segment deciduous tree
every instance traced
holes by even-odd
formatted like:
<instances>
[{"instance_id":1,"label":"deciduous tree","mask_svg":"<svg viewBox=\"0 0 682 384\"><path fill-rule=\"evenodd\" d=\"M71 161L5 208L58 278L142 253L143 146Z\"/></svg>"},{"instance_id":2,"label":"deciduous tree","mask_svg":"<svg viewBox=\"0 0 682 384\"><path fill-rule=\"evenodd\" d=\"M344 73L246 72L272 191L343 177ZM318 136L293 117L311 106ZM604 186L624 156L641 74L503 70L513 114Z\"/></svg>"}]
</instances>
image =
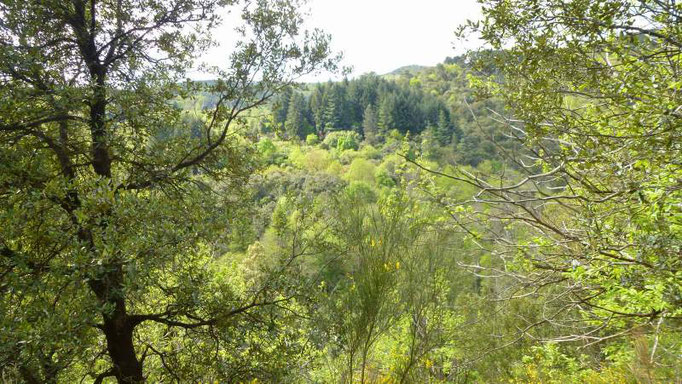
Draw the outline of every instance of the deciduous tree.
<instances>
[{"instance_id":1,"label":"deciduous tree","mask_svg":"<svg viewBox=\"0 0 682 384\"><path fill-rule=\"evenodd\" d=\"M214 247L238 207L240 189L253 171L249 147L236 130L245 112L260 105L302 75L335 64L329 57L328 37L319 31L303 32L299 1L149 0L45 0L9 1L0 2L0 301L3 315L0 321L0 369L17 371L26 382L78 381L74 375L91 376L97 383L111 375L120 383L141 383L149 376L161 381L192 381L209 371L219 375L235 360L218 351L211 359L190 360L186 353L231 350L231 338L241 336L230 327L244 325L236 318L277 300L267 290L241 291L228 283L231 271L216 264ZM225 67L212 70L220 79L207 85L180 82L203 50L211 45L210 32L229 8L241 13L242 24L234 27L239 40L225 59ZM204 114L199 136L172 101L200 90L217 95L216 106ZM215 369L196 367L209 361Z\"/></svg>"},{"instance_id":2,"label":"deciduous tree","mask_svg":"<svg viewBox=\"0 0 682 384\"><path fill-rule=\"evenodd\" d=\"M681 171L680 167L682 103L680 99L682 43L682 11L676 1L546 1L484 1L484 20L469 24L493 49L475 60L480 75L472 78L481 95L493 95L505 100L509 114L500 111L496 119L506 126L507 135L524 145L524 156L509 155L524 175L515 180L473 174L464 170L447 176L479 188L472 200L451 203L465 207L453 215L461 219L478 215L487 230L483 236L498 244L506 272L514 271L514 278L523 280L523 288L551 295L555 303L564 303L563 310L546 316L541 322L562 325L567 331L560 340L587 340L588 344L634 333L650 334L652 346L660 345L658 335L666 326L679 331L682 303L680 244ZM562 316L577 308L583 317ZM649 358L654 362L661 350L654 347Z\"/></svg>"}]
</instances>

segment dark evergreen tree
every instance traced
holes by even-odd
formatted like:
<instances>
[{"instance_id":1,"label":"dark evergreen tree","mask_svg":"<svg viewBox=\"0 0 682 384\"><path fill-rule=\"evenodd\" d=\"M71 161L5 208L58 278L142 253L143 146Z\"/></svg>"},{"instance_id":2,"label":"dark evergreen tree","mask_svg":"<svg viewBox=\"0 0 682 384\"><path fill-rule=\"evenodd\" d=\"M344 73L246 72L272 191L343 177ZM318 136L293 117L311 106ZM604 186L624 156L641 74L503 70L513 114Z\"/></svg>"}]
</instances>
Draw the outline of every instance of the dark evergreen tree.
<instances>
[{"instance_id":1,"label":"dark evergreen tree","mask_svg":"<svg viewBox=\"0 0 682 384\"><path fill-rule=\"evenodd\" d=\"M340 129L341 127L341 122L339 116L340 115L339 110L341 106L340 101L333 89L329 89L325 102L324 113L324 130L328 132Z\"/></svg>"},{"instance_id":2,"label":"dark evergreen tree","mask_svg":"<svg viewBox=\"0 0 682 384\"><path fill-rule=\"evenodd\" d=\"M291 139L295 138L304 139L307 133L307 123L304 111L306 107L304 97L300 94L297 93L292 96L287 113L285 124L285 129L287 136Z\"/></svg>"},{"instance_id":3,"label":"dark evergreen tree","mask_svg":"<svg viewBox=\"0 0 682 384\"><path fill-rule=\"evenodd\" d=\"M275 130L283 130L286 122L289 108L290 101L293 95L293 91L290 87L286 87L283 91L279 96L272 106L273 121L275 125Z\"/></svg>"},{"instance_id":4,"label":"dark evergreen tree","mask_svg":"<svg viewBox=\"0 0 682 384\"><path fill-rule=\"evenodd\" d=\"M312 119L311 120L315 130L318 134L323 132L325 125L325 108L324 91L322 87L318 85L313 91L309 99L309 103L308 104Z\"/></svg>"},{"instance_id":5,"label":"dark evergreen tree","mask_svg":"<svg viewBox=\"0 0 682 384\"><path fill-rule=\"evenodd\" d=\"M427 126L427 120L438 124L441 112L445 111L445 123L449 127L440 142L449 143L452 132L452 123L445 102L435 94L425 92L426 88L412 86L409 81L391 81L371 73L354 80L345 80L337 83L329 82L315 86L311 93L297 109L302 112L304 123L315 129L318 134L339 130L354 130L362 135L366 108L371 105L375 115L377 126L382 130L396 129L402 133L409 132L414 135L421 133ZM284 129L290 102L292 100L291 91L287 90L273 109L275 125Z\"/></svg>"},{"instance_id":6,"label":"dark evergreen tree","mask_svg":"<svg viewBox=\"0 0 682 384\"><path fill-rule=\"evenodd\" d=\"M442 145L446 145L450 143L452 139L453 132L448 114L445 110L441 110L439 114L438 123L435 132L436 140Z\"/></svg>"},{"instance_id":7,"label":"dark evergreen tree","mask_svg":"<svg viewBox=\"0 0 682 384\"><path fill-rule=\"evenodd\" d=\"M363 134L366 142L372 145L378 143L378 126L377 117L373 107L370 103L365 110L363 120Z\"/></svg>"},{"instance_id":8,"label":"dark evergreen tree","mask_svg":"<svg viewBox=\"0 0 682 384\"><path fill-rule=\"evenodd\" d=\"M384 132L395 128L395 101L394 96L390 95L386 95L381 101L379 109L378 120L378 125Z\"/></svg>"}]
</instances>

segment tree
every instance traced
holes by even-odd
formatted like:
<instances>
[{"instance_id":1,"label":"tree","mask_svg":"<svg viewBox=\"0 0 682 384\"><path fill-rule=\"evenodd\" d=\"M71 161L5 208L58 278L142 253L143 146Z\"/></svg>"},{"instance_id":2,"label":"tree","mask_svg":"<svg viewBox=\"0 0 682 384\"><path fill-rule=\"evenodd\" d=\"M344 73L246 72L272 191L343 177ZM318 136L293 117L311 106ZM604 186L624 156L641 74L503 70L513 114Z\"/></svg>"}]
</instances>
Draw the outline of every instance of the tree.
<instances>
[{"instance_id":1,"label":"tree","mask_svg":"<svg viewBox=\"0 0 682 384\"><path fill-rule=\"evenodd\" d=\"M379 117L378 126L381 128L382 132L386 132L391 129L395 129L395 97L392 95L387 95L381 99L379 106Z\"/></svg>"},{"instance_id":2,"label":"tree","mask_svg":"<svg viewBox=\"0 0 682 384\"><path fill-rule=\"evenodd\" d=\"M326 93L323 116L324 122L325 123L324 128L325 132L330 132L341 128L342 115L343 111L342 99L339 95L338 87L330 84L326 89Z\"/></svg>"},{"instance_id":3,"label":"tree","mask_svg":"<svg viewBox=\"0 0 682 384\"><path fill-rule=\"evenodd\" d=\"M448 268L452 261L443 245L455 239L437 225L429 207L399 190L394 190L377 201L368 185L362 182L353 182L334 201L334 211L343 211L345 215L334 215L330 220L336 251L342 253L344 262L337 278L326 280L324 295L326 299L317 310L315 315L319 329L324 329L332 335L326 345L328 363L324 365L337 367L333 380L348 383L357 382L423 382L452 379L449 370L453 363L452 346L459 343L452 333L461 325L458 318L460 310L451 299L459 294L457 288L463 277Z\"/></svg>"},{"instance_id":4,"label":"tree","mask_svg":"<svg viewBox=\"0 0 682 384\"><path fill-rule=\"evenodd\" d=\"M335 230L347 249L347 256L351 261L348 266L350 279L339 282L334 290L335 296L327 302L334 307L329 312L332 316L331 322L339 334L340 346L345 362L343 370L343 382L354 383L354 377L360 376L360 382L365 382L372 349L380 336L388 330L399 314L401 309L396 297L398 271L401 258L411 243L402 240L412 234L414 229L410 227L408 220L400 220L405 213L405 206L391 208L384 211L357 202L342 201L343 209L348 215L339 215Z\"/></svg>"},{"instance_id":5,"label":"tree","mask_svg":"<svg viewBox=\"0 0 682 384\"><path fill-rule=\"evenodd\" d=\"M303 110L306 106L304 98L301 94L296 93L292 97L290 101L285 124L285 129L288 137L292 139L297 138L301 139L304 138L307 132L307 124Z\"/></svg>"},{"instance_id":6,"label":"tree","mask_svg":"<svg viewBox=\"0 0 682 384\"><path fill-rule=\"evenodd\" d=\"M290 104L294 93L292 87L287 87L278 95L275 101L272 106L273 119L277 129L284 130L285 128L285 124L288 116L288 112L290 108Z\"/></svg>"},{"instance_id":7,"label":"tree","mask_svg":"<svg viewBox=\"0 0 682 384\"><path fill-rule=\"evenodd\" d=\"M324 95L323 88L319 86L315 88L315 89L309 99L309 108L312 114L312 118L315 129L318 135L323 134L325 125L324 116Z\"/></svg>"},{"instance_id":8,"label":"tree","mask_svg":"<svg viewBox=\"0 0 682 384\"><path fill-rule=\"evenodd\" d=\"M450 120L445 110L441 110L439 114L437 127L435 133L436 138L441 145L446 145L450 143L452 139L452 135L453 131L451 128Z\"/></svg>"},{"instance_id":9,"label":"tree","mask_svg":"<svg viewBox=\"0 0 682 384\"><path fill-rule=\"evenodd\" d=\"M365 140L370 144L375 145L378 141L378 126L376 114L371 104L366 107L364 114L363 123L363 131Z\"/></svg>"},{"instance_id":10,"label":"tree","mask_svg":"<svg viewBox=\"0 0 682 384\"><path fill-rule=\"evenodd\" d=\"M625 335L648 334L654 348L649 357L652 363L657 359L676 359L661 350L659 335L667 330L679 331L682 303L679 210L682 199L680 159L680 61L682 38L680 7L673 1L563 1L545 0L537 2L486 2L484 22L470 24L494 50L475 61L479 76L473 78L480 94L500 97L514 114L512 119L499 112L497 119L504 122L507 134L523 145L529 156L511 158L525 175L512 180L500 176L473 174L463 170L448 177L478 187L475 201L480 205L461 211L469 218L479 215L481 227L490 229L482 236L497 243L505 268L536 294L540 292L563 304L560 309L540 321L567 327L560 341L581 340L594 343ZM510 238L509 233L526 234ZM488 72L491 65L498 71Z\"/></svg>"},{"instance_id":11,"label":"tree","mask_svg":"<svg viewBox=\"0 0 682 384\"><path fill-rule=\"evenodd\" d=\"M147 378L158 381L203 381L208 372L223 373L230 360L195 358L226 347L243 335L229 327L252 324L237 318L275 301L265 288L239 293L227 284L229 271L215 262L216 242L231 214L238 212L240 190L253 170L249 148L236 130L245 112L261 105L300 76L335 64L329 57L328 37L318 31L302 34L298 1L258 2L177 0L161 1L30 0L4 1L0 7L0 168L0 291L2 307L0 365L30 382L78 381L88 375L97 382L113 376L120 383L141 383ZM243 24L236 32L241 37L229 59L229 68L214 70L220 80L207 84L181 83L187 68L210 43L208 32L217 25L224 5L241 8ZM200 137L195 137L173 100L201 90L218 96L214 107L204 114Z\"/></svg>"}]
</instances>

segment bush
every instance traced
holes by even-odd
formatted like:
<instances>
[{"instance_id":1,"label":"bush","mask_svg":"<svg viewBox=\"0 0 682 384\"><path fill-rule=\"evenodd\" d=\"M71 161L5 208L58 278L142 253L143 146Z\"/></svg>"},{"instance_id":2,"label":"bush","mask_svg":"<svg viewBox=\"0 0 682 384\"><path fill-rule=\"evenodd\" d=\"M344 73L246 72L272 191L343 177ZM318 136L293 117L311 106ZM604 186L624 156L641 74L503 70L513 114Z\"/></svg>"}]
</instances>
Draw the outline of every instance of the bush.
<instances>
[{"instance_id":1,"label":"bush","mask_svg":"<svg viewBox=\"0 0 682 384\"><path fill-rule=\"evenodd\" d=\"M387 166L383 164L377 168L374 176L375 180L378 185L391 188L395 186L396 183L391 173L393 173L386 167Z\"/></svg>"},{"instance_id":2,"label":"bush","mask_svg":"<svg viewBox=\"0 0 682 384\"><path fill-rule=\"evenodd\" d=\"M377 149L371 145L367 145L363 146L361 150L359 151L361 156L370 159L380 159L381 157L381 152Z\"/></svg>"},{"instance_id":3,"label":"bush","mask_svg":"<svg viewBox=\"0 0 682 384\"><path fill-rule=\"evenodd\" d=\"M311 149L304 157L303 165L303 169L317 171L317 172L324 171L329 165L331 161L330 157L328 152L322 149Z\"/></svg>"},{"instance_id":4,"label":"bush","mask_svg":"<svg viewBox=\"0 0 682 384\"><path fill-rule=\"evenodd\" d=\"M263 138L258 142L257 147L259 153L266 164L277 164L283 160L284 155L279 152L279 148L268 138Z\"/></svg>"},{"instance_id":5,"label":"bush","mask_svg":"<svg viewBox=\"0 0 682 384\"><path fill-rule=\"evenodd\" d=\"M340 151L351 150L349 149L358 150L361 139L358 133L351 131L336 131L328 134L327 135L323 143L327 145L330 148L335 148Z\"/></svg>"},{"instance_id":6,"label":"bush","mask_svg":"<svg viewBox=\"0 0 682 384\"><path fill-rule=\"evenodd\" d=\"M374 184L374 175L376 167L372 162L366 159L362 158L355 158L352 162L345 176L347 180L352 181L361 181L371 185Z\"/></svg>"},{"instance_id":7,"label":"bush","mask_svg":"<svg viewBox=\"0 0 682 384\"><path fill-rule=\"evenodd\" d=\"M360 181L352 181L346 188L346 192L350 198L354 201L360 201L368 203L373 203L377 201L377 197L371 186L364 182Z\"/></svg>"},{"instance_id":8,"label":"bush","mask_svg":"<svg viewBox=\"0 0 682 384\"><path fill-rule=\"evenodd\" d=\"M310 133L312 134L308 134L306 138L306 144L311 146L319 144L320 141L318 136L314 133Z\"/></svg>"}]
</instances>

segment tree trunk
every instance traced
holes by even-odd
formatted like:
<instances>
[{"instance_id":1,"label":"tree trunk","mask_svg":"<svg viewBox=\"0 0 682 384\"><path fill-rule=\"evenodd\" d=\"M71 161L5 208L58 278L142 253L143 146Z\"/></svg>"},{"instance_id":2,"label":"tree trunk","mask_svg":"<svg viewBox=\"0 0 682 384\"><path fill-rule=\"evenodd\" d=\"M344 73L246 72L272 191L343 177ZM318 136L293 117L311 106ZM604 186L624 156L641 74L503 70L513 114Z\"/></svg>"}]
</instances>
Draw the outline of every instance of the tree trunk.
<instances>
[{"instance_id":1,"label":"tree trunk","mask_svg":"<svg viewBox=\"0 0 682 384\"><path fill-rule=\"evenodd\" d=\"M99 279L90 281L90 285L101 303L109 307L113 304L113 310L102 313L103 323L101 327L107 342L107 350L113 364L113 373L119 384L136 384L144 382L142 364L137 357L133 341L134 325L127 314L125 302L120 293L122 288L122 270L121 266L116 266Z\"/></svg>"},{"instance_id":2,"label":"tree trunk","mask_svg":"<svg viewBox=\"0 0 682 384\"><path fill-rule=\"evenodd\" d=\"M133 340L133 328L128 323L126 315L122 319L117 317L111 319L105 320L103 328L107 341L107 349L114 364L114 374L119 384L136 384L144 382L141 362L137 358L134 347Z\"/></svg>"},{"instance_id":3,"label":"tree trunk","mask_svg":"<svg viewBox=\"0 0 682 384\"><path fill-rule=\"evenodd\" d=\"M93 64L92 66L94 85L92 98L90 108L90 127L92 142L92 147L93 167L96 173L100 176L110 178L111 176L111 159L108 150L105 121L107 105L105 83L105 69L99 64Z\"/></svg>"},{"instance_id":4,"label":"tree trunk","mask_svg":"<svg viewBox=\"0 0 682 384\"><path fill-rule=\"evenodd\" d=\"M100 327L107 341L107 350L113 364L112 372L119 384L136 384L144 382L142 363L137 357L133 340L134 325L127 314L124 293L124 272L121 263L115 259L101 267L88 283L103 308L101 315L104 323ZM89 71L92 93L88 101L89 111L89 125L91 141L92 168L99 177L110 179L112 162L108 140L106 117L107 109L107 75L110 63L101 60L96 37L97 31L96 4L94 0L90 2L89 15L86 11L86 3L82 0L73 0L73 11L67 21L73 29L80 53ZM79 230L79 238L88 244L93 255L97 256L99 252L89 228L82 226ZM76 192L69 197L68 209L73 215L73 211L80 203ZM107 220L102 220L98 225L104 228L107 224ZM65 130L62 134L62 139L66 139ZM113 45L108 49L113 52ZM111 214L107 212L104 216Z\"/></svg>"}]
</instances>

